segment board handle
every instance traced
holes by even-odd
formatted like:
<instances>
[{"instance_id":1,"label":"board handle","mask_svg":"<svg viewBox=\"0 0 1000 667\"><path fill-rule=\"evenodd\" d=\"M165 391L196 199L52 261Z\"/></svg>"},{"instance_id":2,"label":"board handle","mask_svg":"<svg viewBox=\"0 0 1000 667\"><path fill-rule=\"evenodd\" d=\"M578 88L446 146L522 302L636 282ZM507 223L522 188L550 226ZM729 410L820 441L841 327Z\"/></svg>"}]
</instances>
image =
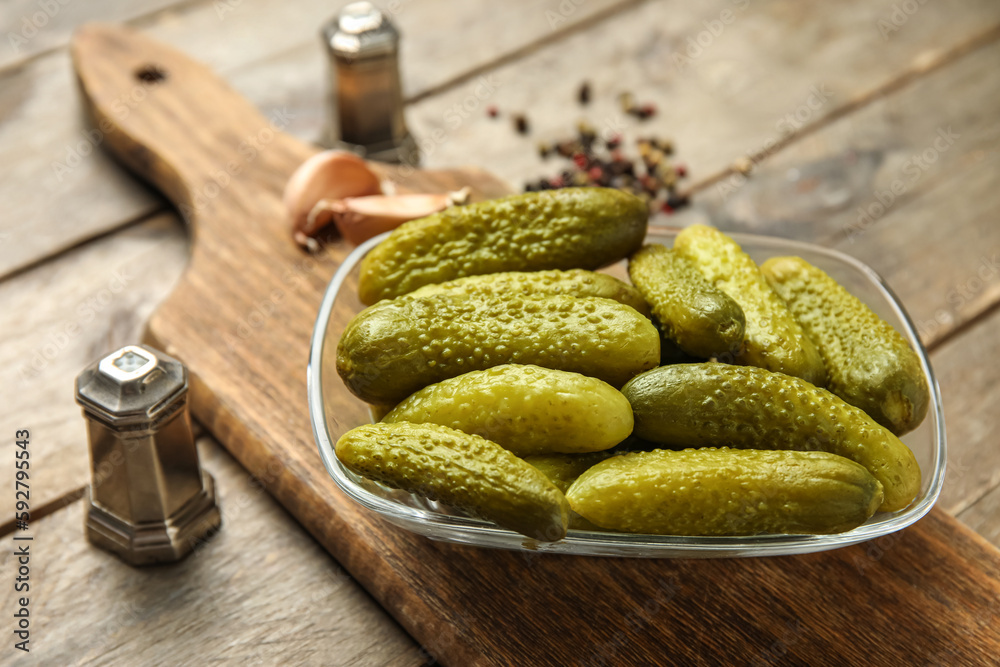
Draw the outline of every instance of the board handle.
<instances>
[{"instance_id":1,"label":"board handle","mask_svg":"<svg viewBox=\"0 0 1000 667\"><path fill-rule=\"evenodd\" d=\"M277 116L268 119L204 65L174 49L121 24L87 23L75 31L71 45L72 62L81 88L84 105L106 149L133 171L163 192L191 222L190 212L201 208L201 199L214 197L234 179L263 183L281 179L275 186L280 193L291 170L317 150L281 131L289 119Z\"/></svg>"}]
</instances>

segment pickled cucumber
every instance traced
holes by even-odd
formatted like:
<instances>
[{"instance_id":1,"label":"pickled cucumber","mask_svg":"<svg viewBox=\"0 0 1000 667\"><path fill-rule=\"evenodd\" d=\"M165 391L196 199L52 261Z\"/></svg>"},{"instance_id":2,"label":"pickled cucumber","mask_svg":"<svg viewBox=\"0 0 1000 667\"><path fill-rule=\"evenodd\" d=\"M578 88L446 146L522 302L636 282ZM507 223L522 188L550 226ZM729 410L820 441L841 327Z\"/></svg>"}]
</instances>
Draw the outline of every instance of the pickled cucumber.
<instances>
[{"instance_id":1,"label":"pickled cucumber","mask_svg":"<svg viewBox=\"0 0 1000 667\"><path fill-rule=\"evenodd\" d=\"M630 258L628 266L629 277L649 304L664 336L678 345L684 352L698 357L707 358L729 353L736 354L740 352L744 336L745 320L741 307L730 297L709 283L689 261L661 244L651 244L644 247Z\"/></svg>"},{"instance_id":2,"label":"pickled cucumber","mask_svg":"<svg viewBox=\"0 0 1000 667\"><path fill-rule=\"evenodd\" d=\"M746 449L819 450L844 456L866 467L884 488L883 512L899 510L909 505L920 490L921 474L913 453L899 439L860 410L827 391L797 378L752 367L733 366L719 363L704 363L661 367L637 376L621 390L632 404L635 423L634 434L644 439L673 446L728 446Z\"/></svg>"},{"instance_id":3,"label":"pickled cucumber","mask_svg":"<svg viewBox=\"0 0 1000 667\"><path fill-rule=\"evenodd\" d=\"M399 423L366 425L348 431L338 441L335 448L337 457L349 470L370 479L442 502L538 540L555 541L565 537L568 523L568 505L564 496L541 472L498 445L478 436L465 434L440 425Z\"/></svg>"},{"instance_id":4,"label":"pickled cucumber","mask_svg":"<svg viewBox=\"0 0 1000 667\"><path fill-rule=\"evenodd\" d=\"M761 266L761 270L773 289L783 298L810 338L816 343L828 371L827 387L847 402L862 409L876 421L898 435L914 430L925 417L930 400L928 385L918 357L902 335L824 272L798 257L771 258Z\"/></svg>"},{"instance_id":5,"label":"pickled cucumber","mask_svg":"<svg viewBox=\"0 0 1000 667\"><path fill-rule=\"evenodd\" d=\"M608 298L633 307L641 313L648 316L650 312L648 304L636 288L610 275L579 269L566 271L556 270L528 272L509 272L470 276L442 283L425 286L409 293L409 297L444 293L476 296L509 295L538 296L563 295L581 297L590 296Z\"/></svg>"},{"instance_id":6,"label":"pickled cucumber","mask_svg":"<svg viewBox=\"0 0 1000 667\"><path fill-rule=\"evenodd\" d=\"M692 262L711 283L731 297L742 307L746 320L746 327L743 352L732 359L736 363L751 365L799 377L819 386L825 382L826 371L819 352L780 298L770 287L754 262L735 241L716 229L702 225L694 225L683 230L675 239L674 250Z\"/></svg>"},{"instance_id":7,"label":"pickled cucumber","mask_svg":"<svg viewBox=\"0 0 1000 667\"><path fill-rule=\"evenodd\" d=\"M646 233L649 209L641 199L616 189L587 187L526 193L469 205L449 208L440 213L403 224L364 258L360 267L359 298L366 304L405 294L425 285L439 283L466 276L509 271L532 271L552 269L595 269L624 258L639 248Z\"/></svg>"},{"instance_id":8,"label":"pickled cucumber","mask_svg":"<svg viewBox=\"0 0 1000 667\"><path fill-rule=\"evenodd\" d=\"M594 376L617 388L644 370L655 367L659 359L659 335L650 321L632 308L605 298L556 296L538 297L470 297L458 295L436 295L383 301L360 312L345 329L337 350L337 371L351 392L369 403L396 403L426 386L472 371L509 363L530 364Z\"/></svg>"},{"instance_id":9,"label":"pickled cucumber","mask_svg":"<svg viewBox=\"0 0 1000 667\"><path fill-rule=\"evenodd\" d=\"M383 422L435 423L480 436L498 444L519 456L552 452L575 453L599 451L612 448L632 432L633 422L630 403L617 389L597 379L574 373L528 365L508 364L480 371L474 371L425 387L407 398L383 418Z\"/></svg>"},{"instance_id":10,"label":"pickled cucumber","mask_svg":"<svg viewBox=\"0 0 1000 667\"><path fill-rule=\"evenodd\" d=\"M566 495L573 510L600 527L625 532L682 535L751 535L759 533L837 533L862 525L882 503L882 486L863 466L839 456L823 452L739 450L708 448L677 451L661 450L638 452L610 458L590 468L573 483Z\"/></svg>"}]
</instances>

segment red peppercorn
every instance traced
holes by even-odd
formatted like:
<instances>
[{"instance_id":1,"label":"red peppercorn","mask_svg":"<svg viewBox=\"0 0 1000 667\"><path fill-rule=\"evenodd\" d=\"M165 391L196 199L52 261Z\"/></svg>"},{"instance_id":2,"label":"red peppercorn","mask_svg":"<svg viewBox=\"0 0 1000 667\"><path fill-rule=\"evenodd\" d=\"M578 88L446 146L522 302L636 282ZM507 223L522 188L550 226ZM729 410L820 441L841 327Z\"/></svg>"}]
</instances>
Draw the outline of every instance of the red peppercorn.
<instances>
[{"instance_id":1,"label":"red peppercorn","mask_svg":"<svg viewBox=\"0 0 1000 667\"><path fill-rule=\"evenodd\" d=\"M675 165L675 170L677 177L682 178L687 175L687 171L686 166L682 164Z\"/></svg>"},{"instance_id":2,"label":"red peppercorn","mask_svg":"<svg viewBox=\"0 0 1000 667\"><path fill-rule=\"evenodd\" d=\"M674 208L668 203L664 202L660 209L664 214L670 215L674 212Z\"/></svg>"},{"instance_id":3,"label":"red peppercorn","mask_svg":"<svg viewBox=\"0 0 1000 667\"><path fill-rule=\"evenodd\" d=\"M603 169L599 166L592 166L588 171L588 176L592 181L596 181L600 180L604 175Z\"/></svg>"},{"instance_id":4,"label":"red peppercorn","mask_svg":"<svg viewBox=\"0 0 1000 667\"><path fill-rule=\"evenodd\" d=\"M588 159L586 155L582 153L578 152L573 155L572 159L576 166L581 169L585 169L587 167Z\"/></svg>"},{"instance_id":5,"label":"red peppercorn","mask_svg":"<svg viewBox=\"0 0 1000 667\"><path fill-rule=\"evenodd\" d=\"M498 108L494 105L491 105L486 108L487 115L491 118L496 118L499 114Z\"/></svg>"},{"instance_id":6,"label":"red peppercorn","mask_svg":"<svg viewBox=\"0 0 1000 667\"><path fill-rule=\"evenodd\" d=\"M561 177L557 176L549 181L550 187L555 188L560 188L564 186L564 182Z\"/></svg>"}]
</instances>

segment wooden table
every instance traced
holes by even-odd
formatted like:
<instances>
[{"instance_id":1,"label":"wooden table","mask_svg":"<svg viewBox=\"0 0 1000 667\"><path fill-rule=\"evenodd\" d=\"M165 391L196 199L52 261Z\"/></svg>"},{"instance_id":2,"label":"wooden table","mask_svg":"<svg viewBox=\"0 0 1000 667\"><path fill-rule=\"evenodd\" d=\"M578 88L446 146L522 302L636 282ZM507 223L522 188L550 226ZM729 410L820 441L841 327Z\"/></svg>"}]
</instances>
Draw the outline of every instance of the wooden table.
<instances>
[{"instance_id":1,"label":"wooden table","mask_svg":"<svg viewBox=\"0 0 1000 667\"><path fill-rule=\"evenodd\" d=\"M561 168L536 156L535 142L561 138L584 116L600 129L672 137L698 191L691 208L664 223L712 222L723 228L804 238L846 251L879 270L906 305L930 351L944 396L949 443L948 478L939 506L1000 547L1000 449L996 448L1000 391L1000 187L1000 124L1000 7L990 0L967 3L799 3L716 0L694 7L675 1L595 0L568 3L407 0L386 4L404 35L402 63L410 124L429 167L480 164L517 185ZM32 652L24 664L182 664L193 662L420 665L432 660L209 435L198 439L205 466L216 476L226 528L192 557L177 565L135 570L87 544L82 532L82 491L89 478L84 424L73 401L73 379L84 366L114 348L136 340L148 315L183 272L188 242L178 216L98 150L101 142L80 117L66 46L72 27L87 19L126 21L210 64L268 115L283 114L292 133L312 141L321 136L325 119L325 71L317 30L335 7L316 1L165 0L68 3L42 22L37 4L25 0L8 4L0 16L0 34L10 36L0 52L0 324L5 337L0 353L0 434L26 428L32 432ZM623 90L659 105L659 115L642 124L621 114L615 97ZM873 569L891 541L851 547ZM2 525L4 573L12 571L12 523ZM530 115L531 136L515 135L509 117L519 111ZM588 108L576 106L575 90L587 78L595 96ZM2 493L0 517L11 517L14 492ZM13 459L13 437L3 437L0 460ZM14 609L14 591L3 586L3 610ZM488 103L501 109L499 120L486 117ZM783 663L778 645L764 663ZM733 167L753 168L747 181Z\"/></svg>"}]
</instances>

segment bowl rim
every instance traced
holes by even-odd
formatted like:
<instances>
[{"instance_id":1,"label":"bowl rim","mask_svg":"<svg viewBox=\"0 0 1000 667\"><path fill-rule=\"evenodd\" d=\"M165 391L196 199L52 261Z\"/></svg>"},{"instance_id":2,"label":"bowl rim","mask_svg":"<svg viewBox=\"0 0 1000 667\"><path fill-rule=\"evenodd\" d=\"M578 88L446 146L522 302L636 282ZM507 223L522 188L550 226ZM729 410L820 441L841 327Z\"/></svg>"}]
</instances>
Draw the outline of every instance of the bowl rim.
<instances>
[{"instance_id":1,"label":"bowl rim","mask_svg":"<svg viewBox=\"0 0 1000 667\"><path fill-rule=\"evenodd\" d=\"M319 452L325 467L341 491L358 504L410 530L434 526L437 530L428 537L481 546L567 554L660 557L722 557L782 555L817 552L846 546L890 534L911 525L928 513L940 495L946 475L947 444L940 390L926 351L908 314L897 296L877 272L859 260L838 250L787 238L745 233L726 233L742 245L762 242L793 251L797 249L823 255L849 265L867 277L878 289L902 324L904 334L916 351L928 382L935 425L934 469L927 492L918 502L873 524L868 523L846 532L828 535L766 534L751 536L678 536L589 531L573 529L560 542L540 543L486 521L469 517L443 514L432 510L407 506L379 496L359 486L336 457L324 406L322 368L329 321L337 296L350 273L366 254L392 233L386 232L366 241L352 250L337 269L324 293L312 334L307 372L307 391L310 420ZM650 225L646 238L651 234L675 236L681 228Z\"/></svg>"}]
</instances>

